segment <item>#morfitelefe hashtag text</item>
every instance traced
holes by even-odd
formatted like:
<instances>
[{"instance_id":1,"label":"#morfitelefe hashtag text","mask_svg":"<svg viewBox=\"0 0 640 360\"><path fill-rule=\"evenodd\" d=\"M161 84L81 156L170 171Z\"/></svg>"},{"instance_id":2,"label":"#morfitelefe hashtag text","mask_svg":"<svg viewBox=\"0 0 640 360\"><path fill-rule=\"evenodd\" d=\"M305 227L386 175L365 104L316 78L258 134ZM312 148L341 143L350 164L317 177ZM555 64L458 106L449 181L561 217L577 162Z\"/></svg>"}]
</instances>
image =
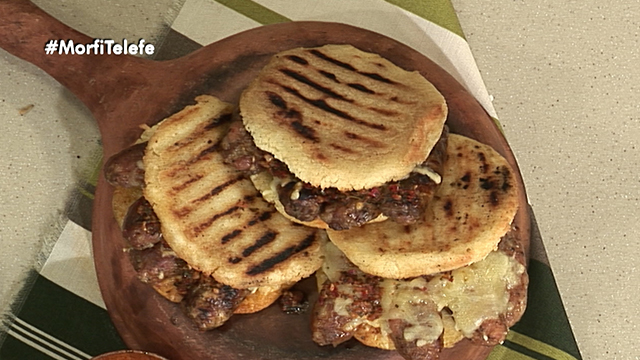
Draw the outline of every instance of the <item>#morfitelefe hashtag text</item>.
<instances>
[{"instance_id":1,"label":"#morfitelefe hashtag text","mask_svg":"<svg viewBox=\"0 0 640 360\"><path fill-rule=\"evenodd\" d=\"M45 45L44 50L46 55L58 54L63 55L122 55L153 55L155 51L155 46L150 43L146 43L145 39L141 39L136 43L129 43L125 38L121 44L109 39L96 39L91 43L84 44L82 43L74 43L73 40L49 40Z\"/></svg>"}]
</instances>

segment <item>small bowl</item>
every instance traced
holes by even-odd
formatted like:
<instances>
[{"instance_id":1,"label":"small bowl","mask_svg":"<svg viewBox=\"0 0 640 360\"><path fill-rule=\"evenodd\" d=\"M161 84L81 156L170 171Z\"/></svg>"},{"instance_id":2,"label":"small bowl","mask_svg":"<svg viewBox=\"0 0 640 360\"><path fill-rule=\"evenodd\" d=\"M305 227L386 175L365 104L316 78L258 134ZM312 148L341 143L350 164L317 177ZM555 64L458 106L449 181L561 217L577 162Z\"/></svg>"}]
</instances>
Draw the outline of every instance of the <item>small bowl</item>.
<instances>
[{"instance_id":1,"label":"small bowl","mask_svg":"<svg viewBox=\"0 0 640 360\"><path fill-rule=\"evenodd\" d=\"M158 355L147 352L134 350L122 350L103 354L95 357L90 360L169 360L165 358Z\"/></svg>"}]
</instances>

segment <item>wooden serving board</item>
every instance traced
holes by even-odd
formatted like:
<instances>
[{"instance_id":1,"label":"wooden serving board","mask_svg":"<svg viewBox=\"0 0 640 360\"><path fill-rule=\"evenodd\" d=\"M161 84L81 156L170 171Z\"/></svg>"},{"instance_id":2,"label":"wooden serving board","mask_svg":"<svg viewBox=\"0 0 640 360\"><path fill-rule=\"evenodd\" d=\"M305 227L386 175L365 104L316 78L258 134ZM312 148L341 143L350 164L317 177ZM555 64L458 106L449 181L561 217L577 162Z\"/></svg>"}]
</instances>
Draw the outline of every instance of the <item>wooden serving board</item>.
<instances>
[{"instance_id":1,"label":"wooden serving board","mask_svg":"<svg viewBox=\"0 0 640 360\"><path fill-rule=\"evenodd\" d=\"M91 111L101 131L105 159L128 146L141 134L141 124L151 125L187 105L199 94L210 94L236 104L240 93L273 53L292 48L347 43L366 51L377 53L408 70L417 70L437 87L447 100L449 111L448 123L452 132L468 136L490 145L506 157L517 172L521 206L514 222L518 237L527 250L529 245L530 221L525 191L514 156L500 130L477 101L450 75L422 54L383 35L343 24L315 22L293 22L261 27L241 33L209 45L179 59L160 62L129 56L97 56L44 55L44 44L51 39L71 39L76 43L89 43L94 40L62 24L28 1L4 0L0 2L0 47L42 69L75 94ZM111 209L112 189L101 176L96 191L93 216L93 247L96 269L103 298L113 322L129 348L155 352L172 360L187 359L316 359L349 360L402 359L395 351L385 351L365 347L353 341L334 348L317 346L311 340L308 315L284 315L275 305L257 314L236 316L221 328L208 332L199 332L183 317L180 309L157 295L147 286L138 281L127 257L122 251L124 244ZM442 353L441 359L485 359L492 349L464 341Z\"/></svg>"}]
</instances>

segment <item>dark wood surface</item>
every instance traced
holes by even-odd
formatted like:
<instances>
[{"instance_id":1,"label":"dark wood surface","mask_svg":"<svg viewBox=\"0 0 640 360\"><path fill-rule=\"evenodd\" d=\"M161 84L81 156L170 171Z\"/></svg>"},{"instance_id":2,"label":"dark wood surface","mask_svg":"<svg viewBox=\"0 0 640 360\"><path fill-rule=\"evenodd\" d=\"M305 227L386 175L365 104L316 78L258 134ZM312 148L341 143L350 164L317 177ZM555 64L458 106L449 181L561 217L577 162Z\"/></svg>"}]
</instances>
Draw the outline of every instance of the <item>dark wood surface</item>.
<instances>
[{"instance_id":1,"label":"dark wood surface","mask_svg":"<svg viewBox=\"0 0 640 360\"><path fill-rule=\"evenodd\" d=\"M181 58L168 61L153 61L131 56L99 56L44 55L44 44L51 39L72 39L76 42L90 43L92 39L62 24L27 1L0 0L0 47L42 69L74 93L91 111L100 129L106 158L131 144L141 133L140 124L152 124L192 102L197 94L211 94L230 102L237 102L240 92L274 53L294 47L349 43L363 50L377 53L408 70L417 70L437 87L446 98L449 108L448 124L453 132L474 138L495 148L517 169L517 163L499 128L476 100L450 75L423 55L385 36L343 24L314 22L294 22L266 26L244 32L209 45ZM275 306L257 314L236 316L220 329L204 333L197 331L182 315L180 309L157 295L148 287L138 282L126 256L122 251L124 244L111 210L112 190L100 176L94 203L93 224L93 249L99 283L105 303L114 323L129 348L155 352L172 360L187 359L341 359L348 360L401 359L395 352L367 348L353 341L334 348L316 346L311 340L307 315L285 315ZM524 186L518 170L521 208L514 221L519 238L527 250L529 244L530 220ZM485 359L491 349L472 345L464 341L441 355L443 359ZM302 284L313 289L313 284Z\"/></svg>"},{"instance_id":2,"label":"dark wood surface","mask_svg":"<svg viewBox=\"0 0 640 360\"><path fill-rule=\"evenodd\" d=\"M167 359L151 353L133 350L121 350L123 351L112 352L100 355L96 357L90 360L169 360Z\"/></svg>"}]
</instances>

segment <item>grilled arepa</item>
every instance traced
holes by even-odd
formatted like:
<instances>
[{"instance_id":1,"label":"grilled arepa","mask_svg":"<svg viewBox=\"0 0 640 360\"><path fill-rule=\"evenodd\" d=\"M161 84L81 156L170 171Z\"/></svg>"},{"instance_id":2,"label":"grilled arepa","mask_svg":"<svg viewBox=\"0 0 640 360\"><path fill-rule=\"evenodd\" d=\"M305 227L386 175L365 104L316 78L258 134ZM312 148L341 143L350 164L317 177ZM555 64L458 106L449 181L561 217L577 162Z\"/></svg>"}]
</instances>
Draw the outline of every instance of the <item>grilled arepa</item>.
<instances>
[{"instance_id":1,"label":"grilled arepa","mask_svg":"<svg viewBox=\"0 0 640 360\"><path fill-rule=\"evenodd\" d=\"M144 155L145 177L144 196L151 204L161 223L163 236L172 249L193 268L211 276L222 283L239 289L290 284L312 274L321 264L320 247L324 239L323 234L317 230L292 223L279 214L272 205L264 201L251 182L232 167L224 164L218 145L226 130L233 111L232 106L212 96L198 96L196 105L190 106L163 121L150 138Z\"/></svg>"},{"instance_id":2,"label":"grilled arepa","mask_svg":"<svg viewBox=\"0 0 640 360\"><path fill-rule=\"evenodd\" d=\"M518 208L518 198L515 175L506 160L492 148L467 137L451 133L448 146L448 160L445 166L442 181L422 221L405 226L390 221L370 224L344 231L327 230L329 238L361 270L372 275L398 279L418 276L452 270L481 260L496 248L501 238L509 229Z\"/></svg>"},{"instance_id":3,"label":"grilled arepa","mask_svg":"<svg viewBox=\"0 0 640 360\"><path fill-rule=\"evenodd\" d=\"M367 189L406 177L415 167L423 162L439 139L447 116L446 101L435 87L417 72L405 71L377 54L364 52L350 45L326 45L318 48L297 48L276 54L243 93L240 98L239 107L245 127L253 137L258 148L268 152L287 165L290 171L299 179L319 188L334 187L341 191Z\"/></svg>"}]
</instances>

